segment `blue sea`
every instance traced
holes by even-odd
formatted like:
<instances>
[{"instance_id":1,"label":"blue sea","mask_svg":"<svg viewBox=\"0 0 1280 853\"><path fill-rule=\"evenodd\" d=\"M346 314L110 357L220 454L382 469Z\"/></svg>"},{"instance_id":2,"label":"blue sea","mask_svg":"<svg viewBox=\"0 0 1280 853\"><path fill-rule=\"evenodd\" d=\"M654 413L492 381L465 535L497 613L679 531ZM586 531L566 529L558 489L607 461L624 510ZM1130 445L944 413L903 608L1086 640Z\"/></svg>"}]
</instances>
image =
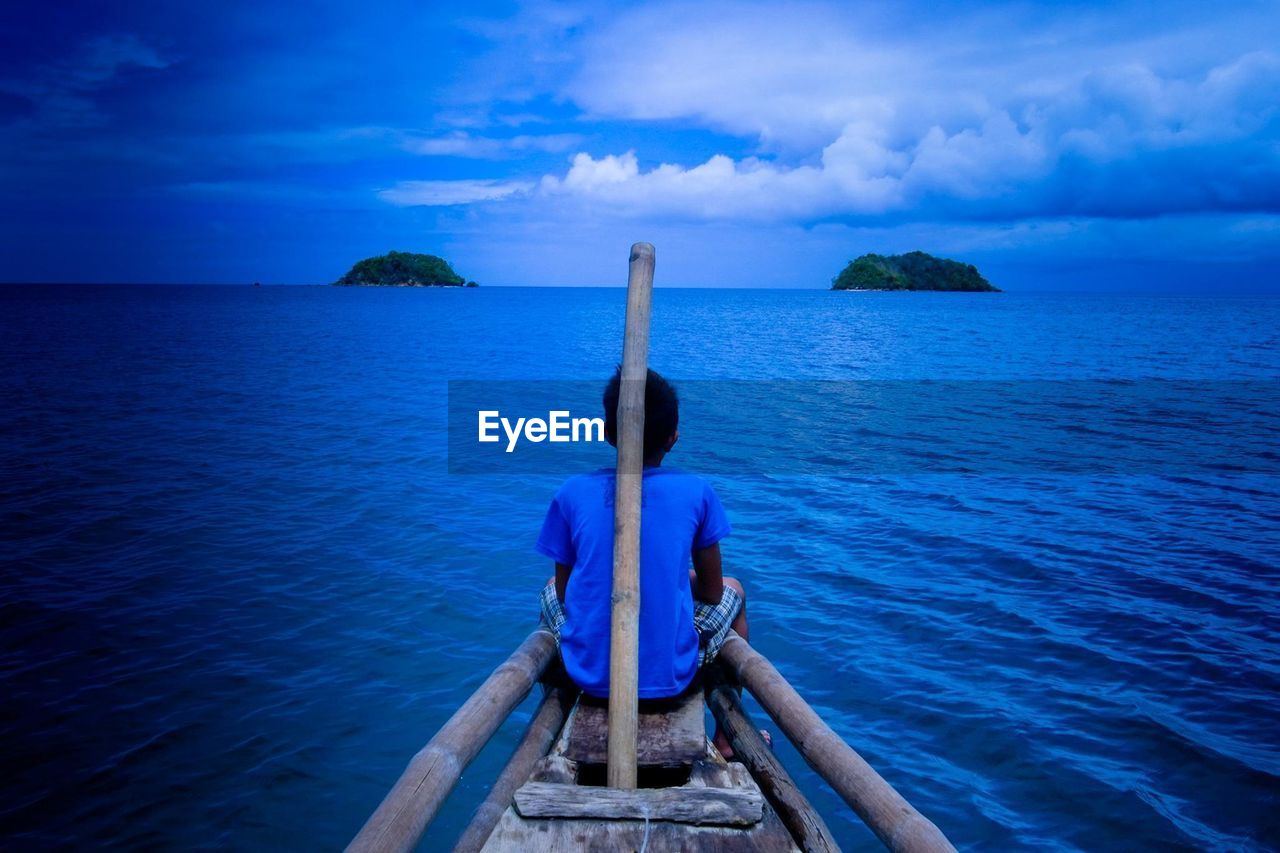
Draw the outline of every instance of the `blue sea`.
<instances>
[{"instance_id":1,"label":"blue sea","mask_svg":"<svg viewBox=\"0 0 1280 853\"><path fill-rule=\"evenodd\" d=\"M754 643L852 746L963 850L1274 849L1280 845L1280 521L1280 298L657 289L650 362L682 388L681 440L667 463L698 471L715 485L735 528L723 545L726 569L746 583ZM552 568L531 549L551 492L582 463L611 465L608 446L580 446L564 471L544 462L472 474L451 463L448 394L458 383L572 380L601 385L619 359L625 296L621 289L400 289L178 286L7 286L0 289L0 744L0 848L339 849L354 835L413 755L536 624L535 592ZM467 771L422 846L440 850L453 842L513 747L534 705L531 696ZM776 750L847 849L877 849L878 841L779 736ZM973 419L931 421L899 405L953 387ZM1137 404L1151 389L1182 404L1174 416ZM1129 395L1097 428L1092 396Z\"/></svg>"}]
</instances>

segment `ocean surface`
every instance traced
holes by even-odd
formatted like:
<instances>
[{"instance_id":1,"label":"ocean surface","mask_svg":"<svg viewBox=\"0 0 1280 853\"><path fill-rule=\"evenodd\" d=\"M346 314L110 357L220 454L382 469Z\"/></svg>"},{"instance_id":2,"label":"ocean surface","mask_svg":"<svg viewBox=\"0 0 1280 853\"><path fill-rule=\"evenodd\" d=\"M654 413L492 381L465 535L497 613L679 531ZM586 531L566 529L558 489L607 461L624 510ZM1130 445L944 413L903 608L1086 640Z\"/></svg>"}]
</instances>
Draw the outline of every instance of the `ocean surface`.
<instances>
[{"instance_id":1,"label":"ocean surface","mask_svg":"<svg viewBox=\"0 0 1280 853\"><path fill-rule=\"evenodd\" d=\"M668 462L704 474L718 490L736 529L723 544L726 569L747 584L753 641L840 734L963 850L1275 849L1280 846L1280 439L1280 298L914 294L658 289L650 361L682 389L681 439ZM619 359L625 295L621 289L345 289L320 287L7 286L0 289L0 728L0 848L340 849L360 827L414 753L535 625L537 588L552 568L531 547L554 487L581 464L611 465L608 447L576 444L562 471L543 461L470 474L451 457L449 390L463 382L581 381L598 388ZM514 745L534 705L531 697L470 767L422 846L451 845ZM847 849L877 849L876 839L779 736L776 750ZM940 398L937 388L957 388L966 417L929 419L902 401ZM1092 399L1121 394L1097 429Z\"/></svg>"}]
</instances>

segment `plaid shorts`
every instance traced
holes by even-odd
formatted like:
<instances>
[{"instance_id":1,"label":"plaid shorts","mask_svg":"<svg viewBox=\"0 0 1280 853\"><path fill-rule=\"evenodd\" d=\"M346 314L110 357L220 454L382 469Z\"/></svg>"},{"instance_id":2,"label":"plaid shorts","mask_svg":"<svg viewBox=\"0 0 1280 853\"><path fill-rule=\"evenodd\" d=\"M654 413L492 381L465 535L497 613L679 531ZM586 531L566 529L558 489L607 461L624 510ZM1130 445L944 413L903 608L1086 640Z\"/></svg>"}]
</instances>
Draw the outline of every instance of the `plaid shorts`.
<instances>
[{"instance_id":1,"label":"plaid shorts","mask_svg":"<svg viewBox=\"0 0 1280 853\"><path fill-rule=\"evenodd\" d=\"M699 636L699 659L698 664L700 668L715 659L728 636L732 623L743 607L742 597L735 589L725 584L720 604L713 605L695 600L694 623ZM549 628L559 644L560 633L565 622L565 614L563 606L556 595L554 581L543 587L540 595L542 623Z\"/></svg>"}]
</instances>

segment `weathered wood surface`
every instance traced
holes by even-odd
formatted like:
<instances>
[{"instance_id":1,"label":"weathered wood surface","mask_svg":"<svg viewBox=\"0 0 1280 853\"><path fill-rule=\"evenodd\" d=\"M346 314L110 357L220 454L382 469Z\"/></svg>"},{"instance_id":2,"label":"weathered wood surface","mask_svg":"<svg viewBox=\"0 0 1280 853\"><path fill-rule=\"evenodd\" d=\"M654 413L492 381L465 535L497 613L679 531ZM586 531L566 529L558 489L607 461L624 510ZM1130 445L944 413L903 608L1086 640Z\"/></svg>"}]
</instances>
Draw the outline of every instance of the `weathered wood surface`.
<instances>
[{"instance_id":1,"label":"weathered wood surface","mask_svg":"<svg viewBox=\"0 0 1280 853\"><path fill-rule=\"evenodd\" d=\"M955 850L936 826L917 811L827 725L787 682L770 662L739 637L730 635L717 658L727 666L730 672L749 689L806 760L845 800L890 850L917 853Z\"/></svg>"},{"instance_id":2,"label":"weathered wood surface","mask_svg":"<svg viewBox=\"0 0 1280 853\"><path fill-rule=\"evenodd\" d=\"M549 755L536 762L527 781L550 782L565 784L571 784L575 782L577 774L577 767L575 763L568 760L561 755Z\"/></svg>"},{"instance_id":3,"label":"weathered wood surface","mask_svg":"<svg viewBox=\"0 0 1280 853\"><path fill-rule=\"evenodd\" d=\"M758 788L728 788L696 787L622 789L530 782L517 789L514 799L516 809L524 818L583 818L670 821L698 825L719 825L748 826L759 822L763 814L764 798Z\"/></svg>"},{"instance_id":4,"label":"weathered wood surface","mask_svg":"<svg viewBox=\"0 0 1280 853\"><path fill-rule=\"evenodd\" d=\"M734 780L729 771L729 765L722 760L719 764L713 763L704 758L696 760L691 768L688 786L693 787L714 787L721 788L728 787L734 784Z\"/></svg>"},{"instance_id":5,"label":"weathered wood surface","mask_svg":"<svg viewBox=\"0 0 1280 853\"><path fill-rule=\"evenodd\" d=\"M702 691L693 689L677 699L658 703L643 702L639 704L636 758L638 766L672 766L690 763L704 754L706 741ZM565 755L570 759L581 763L604 764L607 759L608 710L600 701L589 701L585 696L577 708Z\"/></svg>"},{"instance_id":6,"label":"weathered wood surface","mask_svg":"<svg viewBox=\"0 0 1280 853\"><path fill-rule=\"evenodd\" d=\"M501 664L412 760L400 778L348 847L349 851L402 851L414 849L426 827L457 782L462 772L515 707L523 700L557 651L553 636L544 629L534 631L505 663Z\"/></svg>"},{"instance_id":7,"label":"weathered wood surface","mask_svg":"<svg viewBox=\"0 0 1280 853\"><path fill-rule=\"evenodd\" d=\"M556 819L548 820L524 820L512 809L507 811L491 836L485 853L614 853L644 850L648 853L790 853L797 849L776 815L766 806L764 820L748 828L711 826L694 826L661 821L593 820Z\"/></svg>"},{"instance_id":8,"label":"weathered wood surface","mask_svg":"<svg viewBox=\"0 0 1280 853\"><path fill-rule=\"evenodd\" d=\"M637 786L636 752L638 677L640 518L647 363L654 256L653 245L638 242L631 247L620 393L617 414L617 449L614 552L613 556L608 757L608 780L611 787L627 789Z\"/></svg>"},{"instance_id":9,"label":"weathered wood surface","mask_svg":"<svg viewBox=\"0 0 1280 853\"><path fill-rule=\"evenodd\" d=\"M742 763L728 763L709 741L705 741L705 754L692 765L688 783L688 787L758 787L747 768Z\"/></svg>"},{"instance_id":10,"label":"weathered wood surface","mask_svg":"<svg viewBox=\"0 0 1280 853\"><path fill-rule=\"evenodd\" d=\"M596 853L645 850L649 853L684 853L689 850L704 853L793 853L798 849L771 806L763 800L761 821L749 826L702 826L665 821L578 819L567 818L531 819L522 818L513 806L506 811L484 847L486 853L541 853L545 851L586 851ZM710 743L704 741L704 756L694 763L688 786L682 789L731 786L759 791L746 768L740 764L727 764ZM535 769L535 778L560 780L567 778L574 765L554 752ZM563 735L556 749L562 748L565 739Z\"/></svg>"},{"instance_id":11,"label":"weathered wood surface","mask_svg":"<svg viewBox=\"0 0 1280 853\"><path fill-rule=\"evenodd\" d=\"M743 707L737 692L725 679L720 664L708 668L705 676L708 688L707 702L718 724L733 748L737 765L749 771L803 852L829 853L840 849L825 823L801 792L767 744Z\"/></svg>"},{"instance_id":12,"label":"weathered wood surface","mask_svg":"<svg viewBox=\"0 0 1280 853\"><path fill-rule=\"evenodd\" d=\"M484 843L511 802L516 790L529 779L537 764L542 761L558 736L578 692L569 688L553 687L548 689L515 751L454 848L454 853L475 853L483 848Z\"/></svg>"}]
</instances>

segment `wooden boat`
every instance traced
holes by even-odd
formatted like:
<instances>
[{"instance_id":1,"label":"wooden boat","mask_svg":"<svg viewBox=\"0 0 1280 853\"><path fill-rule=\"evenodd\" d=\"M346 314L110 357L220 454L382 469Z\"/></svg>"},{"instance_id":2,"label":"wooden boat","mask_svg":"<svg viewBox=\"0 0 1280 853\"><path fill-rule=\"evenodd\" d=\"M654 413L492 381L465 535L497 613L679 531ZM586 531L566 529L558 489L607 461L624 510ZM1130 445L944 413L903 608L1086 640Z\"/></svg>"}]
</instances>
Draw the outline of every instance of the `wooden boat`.
<instances>
[{"instance_id":1,"label":"wooden boat","mask_svg":"<svg viewBox=\"0 0 1280 853\"><path fill-rule=\"evenodd\" d=\"M554 636L544 628L535 629L507 661L498 667L413 760L347 849L358 853L412 850L467 766L504 721L540 681L544 697L514 753L454 849L458 851L636 850L641 851L827 851L839 849L827 828L769 748L741 705L738 689L747 688L811 766L843 797L891 851L954 851L939 829L911 806L814 712L769 662L740 637L730 635L714 664L681 696L654 704L636 700L641 449L653 248L645 243L632 248L619 420L610 689L608 705L580 694L560 669ZM735 750L734 762L727 762L705 737L703 699Z\"/></svg>"},{"instance_id":2,"label":"wooden boat","mask_svg":"<svg viewBox=\"0 0 1280 853\"><path fill-rule=\"evenodd\" d=\"M749 690L805 759L859 815L891 851L954 851L944 835L889 785L809 707L767 659L738 637L729 638L703 684L706 702L735 749L735 762L724 764L702 731L702 690L688 693L672 706L639 709L639 782L658 784L664 779L680 784L624 791L599 786L602 726L608 714L596 704L580 702L576 691L548 672L557 656L554 639L546 630L537 630L499 667L414 758L391 791L347 849L351 851L411 851L468 764L507 717L545 675L543 698L512 756L459 841L454 851L619 850L838 850L830 832L761 737L729 680L736 679ZM688 739L694 717L701 750L695 758ZM743 821L758 806L759 819Z\"/></svg>"}]
</instances>

